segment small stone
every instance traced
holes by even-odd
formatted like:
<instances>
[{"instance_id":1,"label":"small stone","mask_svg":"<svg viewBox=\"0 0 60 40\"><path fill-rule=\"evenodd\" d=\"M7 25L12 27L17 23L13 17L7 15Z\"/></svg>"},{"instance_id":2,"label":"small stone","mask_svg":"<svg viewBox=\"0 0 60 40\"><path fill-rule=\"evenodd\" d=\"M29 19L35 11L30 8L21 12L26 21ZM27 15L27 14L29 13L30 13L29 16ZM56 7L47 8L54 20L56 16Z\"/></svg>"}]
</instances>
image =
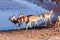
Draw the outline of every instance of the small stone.
<instances>
[{"instance_id":1,"label":"small stone","mask_svg":"<svg viewBox=\"0 0 60 40\"><path fill-rule=\"evenodd\" d=\"M32 36L28 35L26 36L30 38Z\"/></svg>"},{"instance_id":2,"label":"small stone","mask_svg":"<svg viewBox=\"0 0 60 40\"><path fill-rule=\"evenodd\" d=\"M34 32L33 30L32 32Z\"/></svg>"},{"instance_id":3,"label":"small stone","mask_svg":"<svg viewBox=\"0 0 60 40\"><path fill-rule=\"evenodd\" d=\"M8 40L9 38L8 37L4 38Z\"/></svg>"},{"instance_id":4,"label":"small stone","mask_svg":"<svg viewBox=\"0 0 60 40\"><path fill-rule=\"evenodd\" d=\"M1 37L1 33L0 35Z\"/></svg>"}]
</instances>

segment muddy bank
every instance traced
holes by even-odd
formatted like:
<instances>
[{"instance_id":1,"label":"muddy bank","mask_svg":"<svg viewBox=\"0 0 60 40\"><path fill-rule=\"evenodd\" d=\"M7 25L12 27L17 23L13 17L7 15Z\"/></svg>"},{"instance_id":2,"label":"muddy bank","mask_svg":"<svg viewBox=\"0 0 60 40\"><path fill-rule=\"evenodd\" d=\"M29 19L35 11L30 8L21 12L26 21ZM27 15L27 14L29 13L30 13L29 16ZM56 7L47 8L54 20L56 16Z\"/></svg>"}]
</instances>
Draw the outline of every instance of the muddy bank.
<instances>
[{"instance_id":1,"label":"muddy bank","mask_svg":"<svg viewBox=\"0 0 60 40\"><path fill-rule=\"evenodd\" d=\"M55 30L52 28L45 28L41 29L32 29L27 31L25 30L14 30L4 31L0 31L0 40L60 40L60 30Z\"/></svg>"}]
</instances>

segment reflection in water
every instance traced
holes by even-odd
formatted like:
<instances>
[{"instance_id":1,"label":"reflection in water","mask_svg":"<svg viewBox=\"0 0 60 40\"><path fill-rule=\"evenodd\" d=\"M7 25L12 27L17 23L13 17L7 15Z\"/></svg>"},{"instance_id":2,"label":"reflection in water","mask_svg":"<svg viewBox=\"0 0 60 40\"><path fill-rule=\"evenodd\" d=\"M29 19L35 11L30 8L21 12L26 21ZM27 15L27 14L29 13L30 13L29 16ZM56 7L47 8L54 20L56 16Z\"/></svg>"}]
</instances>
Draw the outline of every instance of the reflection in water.
<instances>
[{"instance_id":1,"label":"reflection in water","mask_svg":"<svg viewBox=\"0 0 60 40\"><path fill-rule=\"evenodd\" d=\"M17 15L21 12L25 15L33 14L36 15L46 12L50 12L49 11L41 7L38 7L37 5L30 3L29 3L25 1L23 2L22 0L20 3L18 1L18 4L20 4L20 5L19 9L9 10L1 11L0 9L0 30L3 30L14 29L14 27L13 23L9 21L9 16L13 15L14 13L17 18L19 16ZM25 23L23 23L21 27L24 28L25 28ZM37 23L41 24L43 21L41 20ZM38 11L38 14L35 12ZM18 28L17 24L16 27ZM7 6L9 5L4 5ZM52 17L54 17L53 15Z\"/></svg>"}]
</instances>

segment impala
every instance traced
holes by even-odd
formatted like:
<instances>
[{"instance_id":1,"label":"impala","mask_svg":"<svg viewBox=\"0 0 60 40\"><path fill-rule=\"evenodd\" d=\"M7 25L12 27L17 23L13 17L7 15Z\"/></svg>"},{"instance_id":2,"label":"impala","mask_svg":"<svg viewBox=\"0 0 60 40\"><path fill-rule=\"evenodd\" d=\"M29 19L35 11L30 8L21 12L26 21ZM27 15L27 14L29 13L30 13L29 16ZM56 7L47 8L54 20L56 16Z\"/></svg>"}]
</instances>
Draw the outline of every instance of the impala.
<instances>
[{"instance_id":1,"label":"impala","mask_svg":"<svg viewBox=\"0 0 60 40\"><path fill-rule=\"evenodd\" d=\"M42 19L42 15L40 16L32 16L28 17L29 23L30 24L32 22L34 22L35 27L37 25L37 21L41 19Z\"/></svg>"},{"instance_id":2,"label":"impala","mask_svg":"<svg viewBox=\"0 0 60 40\"><path fill-rule=\"evenodd\" d=\"M25 15L20 16L22 15L20 14L17 19L17 20L19 24L19 27L23 21L24 22L27 24L28 24L28 18L29 16L33 16L34 15L23 16Z\"/></svg>"},{"instance_id":3,"label":"impala","mask_svg":"<svg viewBox=\"0 0 60 40\"><path fill-rule=\"evenodd\" d=\"M24 16L23 13L20 13L18 16L19 19L21 17Z\"/></svg>"},{"instance_id":4,"label":"impala","mask_svg":"<svg viewBox=\"0 0 60 40\"><path fill-rule=\"evenodd\" d=\"M56 21L55 27L58 26L59 28L60 24L60 16L57 17L57 23Z\"/></svg>"},{"instance_id":5,"label":"impala","mask_svg":"<svg viewBox=\"0 0 60 40\"><path fill-rule=\"evenodd\" d=\"M58 16L58 26L60 26L60 16Z\"/></svg>"},{"instance_id":6,"label":"impala","mask_svg":"<svg viewBox=\"0 0 60 40\"><path fill-rule=\"evenodd\" d=\"M46 24L47 24L47 21L48 19L51 25L51 16L53 12L53 9L51 9L50 12L45 12L43 15L43 19Z\"/></svg>"},{"instance_id":7,"label":"impala","mask_svg":"<svg viewBox=\"0 0 60 40\"><path fill-rule=\"evenodd\" d=\"M37 25L37 21L43 18L41 17L43 16L38 16L30 15L26 15L28 16L23 16L17 19L19 20L17 21L24 22L27 24L26 29L27 30L28 29L28 25L30 25L32 21L33 22L34 22L35 25Z\"/></svg>"},{"instance_id":8,"label":"impala","mask_svg":"<svg viewBox=\"0 0 60 40\"><path fill-rule=\"evenodd\" d=\"M14 22L14 26L16 29L16 23L18 23L17 18L16 19L15 15L11 16L10 15L9 19L13 24Z\"/></svg>"}]
</instances>

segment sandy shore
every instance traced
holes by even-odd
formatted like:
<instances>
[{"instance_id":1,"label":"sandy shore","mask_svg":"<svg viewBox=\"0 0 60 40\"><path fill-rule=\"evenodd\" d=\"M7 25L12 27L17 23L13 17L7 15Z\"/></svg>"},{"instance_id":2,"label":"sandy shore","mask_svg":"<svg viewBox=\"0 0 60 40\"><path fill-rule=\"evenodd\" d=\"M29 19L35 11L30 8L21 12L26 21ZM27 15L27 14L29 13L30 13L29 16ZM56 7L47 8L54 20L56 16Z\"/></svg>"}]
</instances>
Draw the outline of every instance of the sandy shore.
<instances>
[{"instance_id":1,"label":"sandy shore","mask_svg":"<svg viewBox=\"0 0 60 40\"><path fill-rule=\"evenodd\" d=\"M14 30L4 31L0 31L0 40L60 40L60 30L55 30L52 28L45 28L41 29L35 29L34 31L34 29L26 31L27 30Z\"/></svg>"}]
</instances>

